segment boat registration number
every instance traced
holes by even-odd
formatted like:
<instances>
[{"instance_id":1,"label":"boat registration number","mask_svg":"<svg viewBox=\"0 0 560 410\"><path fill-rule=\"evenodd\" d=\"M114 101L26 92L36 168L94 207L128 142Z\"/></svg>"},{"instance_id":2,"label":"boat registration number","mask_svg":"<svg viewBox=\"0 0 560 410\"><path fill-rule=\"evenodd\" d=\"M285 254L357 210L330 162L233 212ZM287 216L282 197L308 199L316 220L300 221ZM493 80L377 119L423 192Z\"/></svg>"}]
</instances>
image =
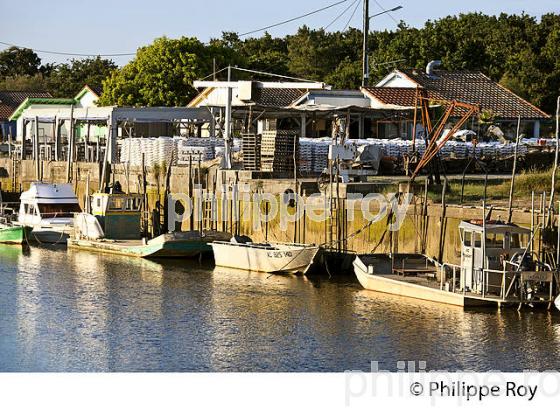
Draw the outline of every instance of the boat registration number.
<instances>
[{"instance_id":1,"label":"boat registration number","mask_svg":"<svg viewBox=\"0 0 560 410\"><path fill-rule=\"evenodd\" d=\"M273 258L277 258L292 257L292 252L290 251L269 251L267 254L268 257Z\"/></svg>"}]
</instances>

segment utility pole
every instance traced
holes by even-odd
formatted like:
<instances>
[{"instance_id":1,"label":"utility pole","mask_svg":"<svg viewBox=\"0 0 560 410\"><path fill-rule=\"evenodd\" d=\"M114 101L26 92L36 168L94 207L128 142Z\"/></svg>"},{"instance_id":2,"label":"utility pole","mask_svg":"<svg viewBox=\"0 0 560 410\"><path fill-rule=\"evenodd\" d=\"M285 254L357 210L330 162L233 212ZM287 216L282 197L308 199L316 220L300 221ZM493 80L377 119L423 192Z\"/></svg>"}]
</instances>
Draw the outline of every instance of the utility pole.
<instances>
[{"instance_id":1,"label":"utility pole","mask_svg":"<svg viewBox=\"0 0 560 410\"><path fill-rule=\"evenodd\" d=\"M368 46L369 24L370 19L388 13L402 9L400 5L387 10L384 10L371 16L369 14L369 0L363 0L363 40L362 63L362 87L365 87L369 85L369 71Z\"/></svg>"},{"instance_id":2,"label":"utility pole","mask_svg":"<svg viewBox=\"0 0 560 410\"><path fill-rule=\"evenodd\" d=\"M362 87L368 86L369 78L368 46L369 22L369 0L363 0L363 39L362 62Z\"/></svg>"}]
</instances>

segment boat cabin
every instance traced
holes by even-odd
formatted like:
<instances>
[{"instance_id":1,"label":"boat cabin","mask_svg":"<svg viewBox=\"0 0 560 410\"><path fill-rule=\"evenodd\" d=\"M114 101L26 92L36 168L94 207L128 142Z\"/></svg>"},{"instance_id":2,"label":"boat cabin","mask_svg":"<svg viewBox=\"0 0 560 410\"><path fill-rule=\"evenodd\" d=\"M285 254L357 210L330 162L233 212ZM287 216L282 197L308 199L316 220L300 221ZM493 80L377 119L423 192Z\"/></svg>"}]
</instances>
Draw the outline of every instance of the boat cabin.
<instances>
[{"instance_id":1,"label":"boat cabin","mask_svg":"<svg viewBox=\"0 0 560 410\"><path fill-rule=\"evenodd\" d=\"M104 232L104 237L108 239L141 239L141 221L142 195L138 194L112 193L94 193L91 197L91 207L92 213L99 222Z\"/></svg>"},{"instance_id":2,"label":"boat cabin","mask_svg":"<svg viewBox=\"0 0 560 410\"><path fill-rule=\"evenodd\" d=\"M20 199L20 207L18 215L18 221L23 224L32 226L40 224L43 222L56 223L72 223L74 213L82 212L78 200L74 192L71 184L51 184L39 182L32 182L29 189L21 194Z\"/></svg>"},{"instance_id":3,"label":"boat cabin","mask_svg":"<svg viewBox=\"0 0 560 410\"><path fill-rule=\"evenodd\" d=\"M494 287L498 289L502 286L500 277L496 275L492 276L483 276L483 270L504 270L504 264L514 259L523 257L526 253L531 233L530 229L498 221L462 221L459 226L461 242L461 270L460 287L464 290L478 293Z\"/></svg>"}]
</instances>

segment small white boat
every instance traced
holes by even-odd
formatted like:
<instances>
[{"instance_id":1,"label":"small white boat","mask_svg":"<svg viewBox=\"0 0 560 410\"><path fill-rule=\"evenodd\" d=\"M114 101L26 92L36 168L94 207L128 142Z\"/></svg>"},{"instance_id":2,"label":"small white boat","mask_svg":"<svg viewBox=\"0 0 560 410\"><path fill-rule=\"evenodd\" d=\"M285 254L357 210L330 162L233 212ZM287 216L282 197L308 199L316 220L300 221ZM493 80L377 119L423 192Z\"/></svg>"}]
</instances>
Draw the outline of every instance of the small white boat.
<instances>
[{"instance_id":1,"label":"small white boat","mask_svg":"<svg viewBox=\"0 0 560 410\"><path fill-rule=\"evenodd\" d=\"M305 274L313 262L315 257L319 250L319 247L315 245L295 244L273 243L237 243L233 237L231 242L219 241L215 241L210 244L212 248L216 265L219 266L258 272L273 273L301 273Z\"/></svg>"},{"instance_id":2,"label":"small white boat","mask_svg":"<svg viewBox=\"0 0 560 410\"><path fill-rule=\"evenodd\" d=\"M18 217L18 223L22 225L32 227L31 235L31 239L41 243L65 243L73 229L73 219L74 213L82 212L78 200L74 192L71 184L52 184L37 182L33 182L28 190L23 192L20 197L21 202Z\"/></svg>"},{"instance_id":3,"label":"small white boat","mask_svg":"<svg viewBox=\"0 0 560 410\"><path fill-rule=\"evenodd\" d=\"M550 307L557 297L555 271L548 265L540 261L529 249L531 230L519 226L498 221L472 221L461 221L459 228L461 243L461 266L448 263L440 264L424 255L404 254L395 254L389 255L379 254L357 255L353 263L354 271L359 282L366 289L384 293L465 307L490 306L531 306L540 305Z\"/></svg>"}]
</instances>

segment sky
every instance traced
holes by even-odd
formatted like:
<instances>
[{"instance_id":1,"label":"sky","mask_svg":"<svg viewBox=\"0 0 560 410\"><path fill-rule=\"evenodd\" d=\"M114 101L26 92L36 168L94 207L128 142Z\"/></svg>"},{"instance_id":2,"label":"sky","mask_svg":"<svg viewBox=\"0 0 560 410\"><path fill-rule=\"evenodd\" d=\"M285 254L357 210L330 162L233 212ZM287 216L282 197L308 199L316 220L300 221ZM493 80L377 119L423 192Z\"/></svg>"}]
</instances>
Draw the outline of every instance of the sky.
<instances>
[{"instance_id":1,"label":"sky","mask_svg":"<svg viewBox=\"0 0 560 410\"><path fill-rule=\"evenodd\" d=\"M194 36L205 42L213 38L220 37L223 31L246 32L301 15L336 2L336 0L284 0L280 1L258 0L224 0L202 1L158 0L154 1L134 0L0 0L0 42L12 44L38 50L90 54L134 53L138 47L149 44L156 38L164 35L173 38L184 36ZM371 20L371 30L395 29L398 21L403 20L410 26L420 27L428 20L468 12L482 12L486 14L518 14L522 12L537 17L548 12L560 12L560 0L506 0L502 1L482 0L370 0L370 15L400 5L402 9L392 13L379 16ZM362 9L361 0L346 0L346 2L311 16L268 30L274 37L293 33L303 24L316 28L325 27L347 8L346 12L327 29L334 31L341 30L348 26L361 27ZM38 52L43 63L64 62L76 57L56 55ZM124 65L132 56L111 57L118 65ZM0 43L0 49L8 48Z\"/></svg>"}]
</instances>

